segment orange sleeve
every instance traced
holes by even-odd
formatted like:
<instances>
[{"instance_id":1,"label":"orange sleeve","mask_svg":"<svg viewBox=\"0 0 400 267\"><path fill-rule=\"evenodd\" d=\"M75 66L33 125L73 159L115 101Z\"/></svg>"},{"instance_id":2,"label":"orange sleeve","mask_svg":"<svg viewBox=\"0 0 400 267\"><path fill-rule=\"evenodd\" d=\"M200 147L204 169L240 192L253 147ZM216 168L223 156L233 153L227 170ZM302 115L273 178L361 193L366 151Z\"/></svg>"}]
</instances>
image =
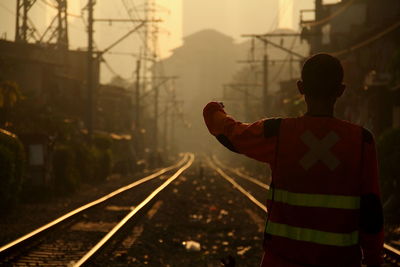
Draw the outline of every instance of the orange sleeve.
<instances>
[{"instance_id":1,"label":"orange sleeve","mask_svg":"<svg viewBox=\"0 0 400 267\"><path fill-rule=\"evenodd\" d=\"M222 105L216 102L212 102L207 104L203 111L204 120L210 133L216 137L220 143L232 151L243 154L254 159L271 164L274 160L275 156L275 150L277 139L277 135L271 133L277 132L275 128L280 126L275 123L270 123L270 120L261 120L250 124L238 122L228 115L227 115L222 106ZM269 128L268 126L271 125L271 131L267 133L265 131Z\"/></svg>"},{"instance_id":2,"label":"orange sleeve","mask_svg":"<svg viewBox=\"0 0 400 267\"><path fill-rule=\"evenodd\" d=\"M363 263L367 265L380 265L383 261L383 246L384 240L383 217L383 211L380 196L378 165L375 144L374 140L371 133L364 129L363 132L363 158L362 175L361 194L360 217L360 243L363 253Z\"/></svg>"}]
</instances>

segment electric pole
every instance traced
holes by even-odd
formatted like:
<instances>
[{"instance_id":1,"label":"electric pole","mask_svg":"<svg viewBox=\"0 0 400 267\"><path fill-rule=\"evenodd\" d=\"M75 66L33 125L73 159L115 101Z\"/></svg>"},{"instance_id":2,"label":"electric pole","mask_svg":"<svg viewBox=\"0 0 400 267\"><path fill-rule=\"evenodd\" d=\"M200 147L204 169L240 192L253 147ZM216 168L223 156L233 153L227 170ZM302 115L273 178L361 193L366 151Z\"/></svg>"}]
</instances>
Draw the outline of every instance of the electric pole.
<instances>
[{"instance_id":1,"label":"electric pole","mask_svg":"<svg viewBox=\"0 0 400 267\"><path fill-rule=\"evenodd\" d=\"M93 133L93 102L94 96L93 98L94 93L93 84L93 34L93 12L94 0L88 0L88 40L87 63L87 120L86 125L88 132L88 136L91 141Z\"/></svg>"},{"instance_id":2,"label":"electric pole","mask_svg":"<svg viewBox=\"0 0 400 267\"><path fill-rule=\"evenodd\" d=\"M154 141L154 148L156 152L158 148L158 119L159 113L158 115L159 99L159 86L155 86L154 89L154 138L153 143ZM154 77L153 78L154 80Z\"/></svg>"},{"instance_id":3,"label":"electric pole","mask_svg":"<svg viewBox=\"0 0 400 267\"><path fill-rule=\"evenodd\" d=\"M245 113L245 118L247 122L251 121L250 114L249 96L249 88L247 87L244 88L245 92L244 91L245 95L244 103Z\"/></svg>"},{"instance_id":4,"label":"electric pole","mask_svg":"<svg viewBox=\"0 0 400 267\"><path fill-rule=\"evenodd\" d=\"M165 155L166 156L167 156L168 146L168 128L169 110L169 104L167 101L165 108L164 121L163 144L164 148L163 151Z\"/></svg>"},{"instance_id":5,"label":"electric pole","mask_svg":"<svg viewBox=\"0 0 400 267\"><path fill-rule=\"evenodd\" d=\"M136 129L138 132L139 133L141 125L140 124L140 79L141 63L140 59L138 59L136 65L136 79L135 98L135 119Z\"/></svg>"},{"instance_id":6,"label":"electric pole","mask_svg":"<svg viewBox=\"0 0 400 267\"><path fill-rule=\"evenodd\" d=\"M134 141L136 154L140 157L142 154L142 144L141 125L140 119L141 115L141 110L140 103L141 103L140 99L141 95L140 88L140 79L141 63L140 59L138 59L136 65L136 76L135 97L135 132L134 130L135 137Z\"/></svg>"},{"instance_id":7,"label":"electric pole","mask_svg":"<svg viewBox=\"0 0 400 267\"><path fill-rule=\"evenodd\" d=\"M58 7L57 5L58 11L57 16L58 20L57 33L57 48L66 49L68 49L68 31L67 10L67 0L57 0Z\"/></svg>"},{"instance_id":8,"label":"electric pole","mask_svg":"<svg viewBox=\"0 0 400 267\"><path fill-rule=\"evenodd\" d=\"M33 41L37 41L40 37L35 27L29 18L28 13L32 6L35 4L36 0L17 0L16 11L16 22L15 41L18 42L23 42L27 43L30 39L33 39Z\"/></svg>"},{"instance_id":9,"label":"electric pole","mask_svg":"<svg viewBox=\"0 0 400 267\"><path fill-rule=\"evenodd\" d=\"M263 104L262 102L263 108L263 115L266 116L267 116L268 108L268 78L268 57L267 53L265 53L263 59Z\"/></svg>"}]
</instances>

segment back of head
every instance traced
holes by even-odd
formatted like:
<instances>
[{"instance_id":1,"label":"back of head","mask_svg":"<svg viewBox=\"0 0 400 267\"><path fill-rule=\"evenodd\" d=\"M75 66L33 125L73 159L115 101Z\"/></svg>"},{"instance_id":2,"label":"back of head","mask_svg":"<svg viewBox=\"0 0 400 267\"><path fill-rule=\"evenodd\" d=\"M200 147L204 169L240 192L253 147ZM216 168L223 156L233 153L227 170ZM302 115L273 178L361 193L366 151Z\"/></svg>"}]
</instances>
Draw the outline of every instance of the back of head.
<instances>
[{"instance_id":1,"label":"back of head","mask_svg":"<svg viewBox=\"0 0 400 267\"><path fill-rule=\"evenodd\" d=\"M312 56L306 60L303 66L301 75L303 83L304 91L305 95L312 97L324 98L331 97L335 96L337 91L341 87L343 80L343 67L338 59L330 55L324 53L320 53Z\"/></svg>"}]
</instances>

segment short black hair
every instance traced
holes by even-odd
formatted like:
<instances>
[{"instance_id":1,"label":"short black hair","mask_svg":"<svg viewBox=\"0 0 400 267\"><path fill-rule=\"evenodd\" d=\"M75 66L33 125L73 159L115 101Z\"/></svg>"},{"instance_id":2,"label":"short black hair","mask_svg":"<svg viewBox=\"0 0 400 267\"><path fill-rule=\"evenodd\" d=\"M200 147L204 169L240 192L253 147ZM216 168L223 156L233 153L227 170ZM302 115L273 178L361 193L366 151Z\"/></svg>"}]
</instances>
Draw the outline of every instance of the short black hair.
<instances>
[{"instance_id":1,"label":"short black hair","mask_svg":"<svg viewBox=\"0 0 400 267\"><path fill-rule=\"evenodd\" d=\"M330 97L334 95L342 83L344 74L342 65L339 60L335 57L325 53L320 53L312 56L305 61L302 68L301 77L303 82L305 95L315 97Z\"/></svg>"}]
</instances>

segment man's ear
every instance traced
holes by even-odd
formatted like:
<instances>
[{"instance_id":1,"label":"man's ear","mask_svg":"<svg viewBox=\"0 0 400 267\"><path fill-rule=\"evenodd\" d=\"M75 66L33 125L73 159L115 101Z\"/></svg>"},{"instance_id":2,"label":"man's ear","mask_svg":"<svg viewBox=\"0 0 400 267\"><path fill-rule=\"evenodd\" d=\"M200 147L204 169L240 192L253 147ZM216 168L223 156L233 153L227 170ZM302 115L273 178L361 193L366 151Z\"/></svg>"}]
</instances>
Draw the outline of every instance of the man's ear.
<instances>
[{"instance_id":1,"label":"man's ear","mask_svg":"<svg viewBox=\"0 0 400 267\"><path fill-rule=\"evenodd\" d=\"M304 95L304 85L302 81L300 80L297 81L297 86L298 90L301 95Z\"/></svg>"},{"instance_id":2,"label":"man's ear","mask_svg":"<svg viewBox=\"0 0 400 267\"><path fill-rule=\"evenodd\" d=\"M336 97L337 95L337 97L341 97L343 94L346 88L346 85L345 84L341 84L339 88L338 89Z\"/></svg>"}]
</instances>

